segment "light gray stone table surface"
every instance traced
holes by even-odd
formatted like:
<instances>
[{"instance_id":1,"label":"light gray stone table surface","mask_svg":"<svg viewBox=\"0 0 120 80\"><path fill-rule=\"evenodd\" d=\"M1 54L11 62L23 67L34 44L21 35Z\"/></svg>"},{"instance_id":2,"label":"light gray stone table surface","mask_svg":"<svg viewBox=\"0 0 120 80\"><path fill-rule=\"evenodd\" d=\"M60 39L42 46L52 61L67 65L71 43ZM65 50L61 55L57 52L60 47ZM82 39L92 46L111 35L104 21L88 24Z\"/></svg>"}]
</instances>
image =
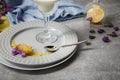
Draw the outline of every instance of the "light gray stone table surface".
<instances>
[{"instance_id":1,"label":"light gray stone table surface","mask_svg":"<svg viewBox=\"0 0 120 80\"><path fill-rule=\"evenodd\" d=\"M84 45L81 45L78 50L73 56L72 58L62 64L52 68L44 70L36 71L25 71L17 70L6 67L1 64L0 65L0 80L120 80L120 37L115 38L111 38L112 41L109 43L105 43L100 39L106 34L102 34L102 35L96 33L97 38L93 40L89 40L92 42L92 45L88 46ZM105 6L105 7L107 10L107 19L109 20L115 25L120 27L120 0L101 0L101 1ZM88 31L90 27L90 26L89 22L84 19L78 18L79 19L75 19L63 22L62 23L67 25L72 29L77 32L79 39L80 40L81 40L85 39L88 35ZM75 0L76 2L77 3L78 3L85 6L87 4L93 0ZM105 28L108 33L111 32L111 29L107 29ZM96 26L95 30L97 28Z\"/></svg>"}]
</instances>

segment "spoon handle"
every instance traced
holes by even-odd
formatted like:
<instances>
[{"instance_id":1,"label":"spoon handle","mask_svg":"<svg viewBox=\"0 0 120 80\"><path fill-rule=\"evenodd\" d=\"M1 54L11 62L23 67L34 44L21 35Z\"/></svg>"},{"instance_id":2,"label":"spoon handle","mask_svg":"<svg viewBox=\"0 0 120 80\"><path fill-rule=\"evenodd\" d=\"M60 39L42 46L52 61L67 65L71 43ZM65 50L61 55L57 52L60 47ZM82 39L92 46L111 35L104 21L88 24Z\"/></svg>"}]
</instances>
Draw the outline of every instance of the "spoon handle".
<instances>
[{"instance_id":1,"label":"spoon handle","mask_svg":"<svg viewBox=\"0 0 120 80\"><path fill-rule=\"evenodd\" d=\"M81 44L87 42L87 40L84 40L76 43L63 45L60 47L65 47L75 45Z\"/></svg>"}]
</instances>

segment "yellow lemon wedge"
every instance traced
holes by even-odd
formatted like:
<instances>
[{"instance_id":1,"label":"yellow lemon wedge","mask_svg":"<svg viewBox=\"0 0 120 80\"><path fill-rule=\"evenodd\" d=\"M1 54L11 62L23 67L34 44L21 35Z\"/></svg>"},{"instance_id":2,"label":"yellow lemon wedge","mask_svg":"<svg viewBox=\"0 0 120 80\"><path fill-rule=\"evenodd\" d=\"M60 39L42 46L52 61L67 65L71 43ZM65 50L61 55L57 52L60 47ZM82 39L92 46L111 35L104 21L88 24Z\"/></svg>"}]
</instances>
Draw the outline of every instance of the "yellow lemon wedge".
<instances>
[{"instance_id":1,"label":"yellow lemon wedge","mask_svg":"<svg viewBox=\"0 0 120 80\"><path fill-rule=\"evenodd\" d=\"M87 18L91 17L92 18L91 22L94 23L98 23L102 21L104 17L104 10L98 5L93 5L93 7L87 11Z\"/></svg>"},{"instance_id":2,"label":"yellow lemon wedge","mask_svg":"<svg viewBox=\"0 0 120 80\"><path fill-rule=\"evenodd\" d=\"M16 42L13 40L12 39L11 46L13 48L17 47L16 46Z\"/></svg>"},{"instance_id":3,"label":"yellow lemon wedge","mask_svg":"<svg viewBox=\"0 0 120 80\"><path fill-rule=\"evenodd\" d=\"M7 29L8 27L9 29L9 23L6 16L2 16L0 19L1 22L2 20L2 23L0 23L0 32L1 32Z\"/></svg>"},{"instance_id":4,"label":"yellow lemon wedge","mask_svg":"<svg viewBox=\"0 0 120 80\"><path fill-rule=\"evenodd\" d=\"M20 44L19 46L18 44L18 49L21 50L27 55L32 53L32 47L25 44Z\"/></svg>"}]
</instances>

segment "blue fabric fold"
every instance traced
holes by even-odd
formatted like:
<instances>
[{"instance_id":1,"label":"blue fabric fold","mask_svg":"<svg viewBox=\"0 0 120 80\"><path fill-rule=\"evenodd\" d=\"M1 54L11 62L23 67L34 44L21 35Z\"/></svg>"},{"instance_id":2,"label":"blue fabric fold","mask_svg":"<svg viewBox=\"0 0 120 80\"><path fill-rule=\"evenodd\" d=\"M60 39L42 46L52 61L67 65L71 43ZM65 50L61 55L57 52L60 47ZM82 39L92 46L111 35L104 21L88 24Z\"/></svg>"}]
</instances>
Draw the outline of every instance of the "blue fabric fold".
<instances>
[{"instance_id":1,"label":"blue fabric fold","mask_svg":"<svg viewBox=\"0 0 120 80\"><path fill-rule=\"evenodd\" d=\"M59 0L54 6L52 10L52 11L49 12L49 20L54 21L59 21L57 22L62 21L69 20L74 18L81 17L85 15L85 12L84 7L77 4L75 4L73 0ZM23 3L21 5L15 6L11 6L13 7L13 11L12 12L8 12L7 15L6 15L11 25L12 25L25 21L41 20L44 20L44 18L41 13L38 9L36 4L31 0L23 0Z\"/></svg>"}]
</instances>

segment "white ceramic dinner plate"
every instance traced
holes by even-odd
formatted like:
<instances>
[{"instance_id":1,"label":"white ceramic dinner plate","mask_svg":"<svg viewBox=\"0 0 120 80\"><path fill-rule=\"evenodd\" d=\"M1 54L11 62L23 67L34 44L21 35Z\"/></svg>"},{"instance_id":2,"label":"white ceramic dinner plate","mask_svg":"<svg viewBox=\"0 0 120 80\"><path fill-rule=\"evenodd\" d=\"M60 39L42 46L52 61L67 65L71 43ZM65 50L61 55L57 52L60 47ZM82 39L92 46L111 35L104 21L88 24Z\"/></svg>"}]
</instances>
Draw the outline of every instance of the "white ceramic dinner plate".
<instances>
[{"instance_id":1,"label":"white ceramic dinner plate","mask_svg":"<svg viewBox=\"0 0 120 80\"><path fill-rule=\"evenodd\" d=\"M22 65L27 66L39 66L46 65L58 62L63 59L64 59L70 55L71 55L74 50L75 50L77 46L72 46L61 48L57 51L47 56L39 56L35 57L31 56L26 56L28 57L23 58L19 55L15 56L11 55L11 49L12 51L11 45L11 41L14 40L15 40L17 44L21 44L24 43L29 45L32 46L33 50L36 52L45 52L45 49L43 47L47 44L38 43L40 42L36 41L36 38L35 38L38 33L43 29L44 29L43 26L43 22L41 21L33 21L29 22L24 22L14 26L12 26L7 30L1 33L0 38L0 46L1 44L0 52L1 50L0 56L6 60L13 63L14 64ZM66 26L61 23L54 22L50 22L49 24L53 30L56 35L58 35L58 39L55 43L51 43L57 45L61 45L65 44L74 43L78 41L78 37L77 37L76 33Z\"/></svg>"}]
</instances>

